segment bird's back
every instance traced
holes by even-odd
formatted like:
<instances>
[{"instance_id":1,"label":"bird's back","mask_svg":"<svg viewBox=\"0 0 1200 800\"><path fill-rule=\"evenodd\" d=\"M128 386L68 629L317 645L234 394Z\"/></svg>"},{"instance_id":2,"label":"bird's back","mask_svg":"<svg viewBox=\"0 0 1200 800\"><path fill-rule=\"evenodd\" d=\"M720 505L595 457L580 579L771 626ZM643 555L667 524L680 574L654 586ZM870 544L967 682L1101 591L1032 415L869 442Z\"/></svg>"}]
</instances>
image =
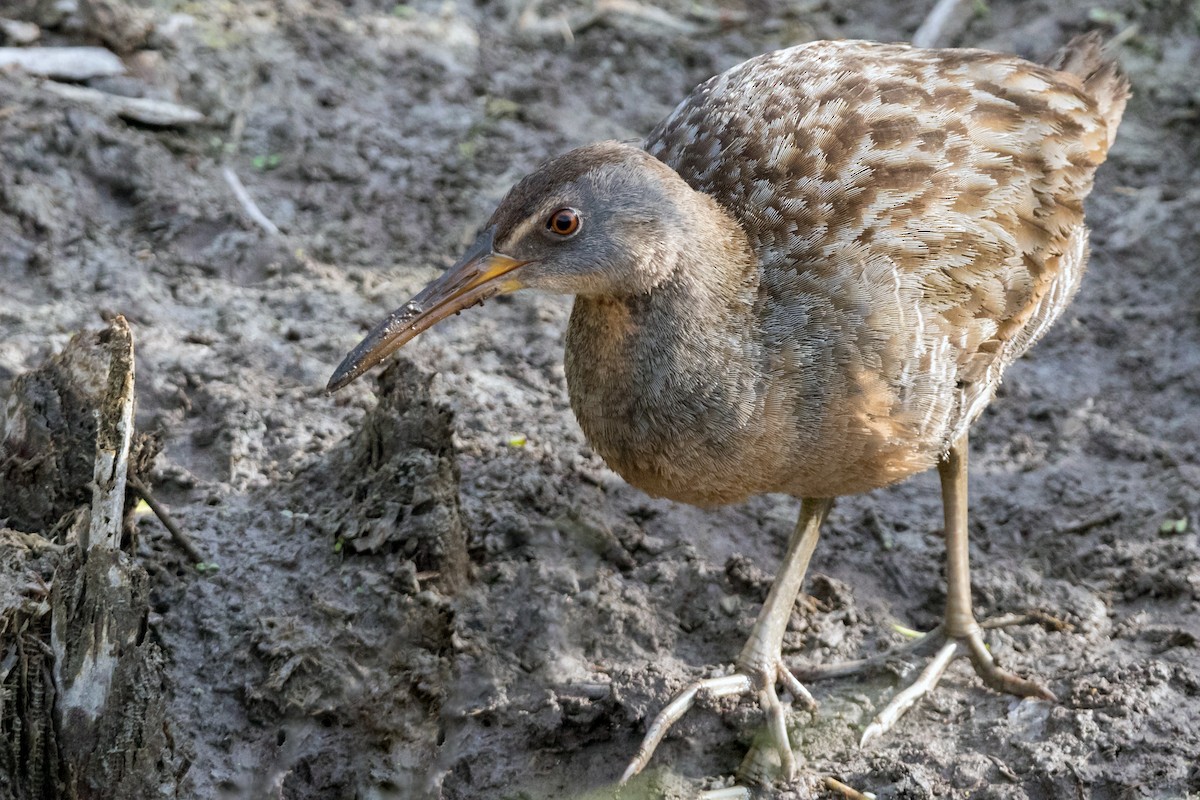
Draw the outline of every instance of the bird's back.
<instances>
[{"instance_id":1,"label":"bird's back","mask_svg":"<svg viewBox=\"0 0 1200 800\"><path fill-rule=\"evenodd\" d=\"M970 424L991 398L1003 370L1049 326L1077 289L1087 253L1082 205L1115 134L1129 86L1114 64L1102 57L1098 37L1076 38L1048 67L979 50L925 50L860 42L817 42L757 57L700 85L648 137L644 146L696 189L710 195L740 223L760 261L760 334L777 363L765 365L800 394L824 393L831 414L810 423L826 427L821 438L841 444L847 475L830 479L848 491L869 489L931 466L940 451Z\"/></svg>"}]
</instances>

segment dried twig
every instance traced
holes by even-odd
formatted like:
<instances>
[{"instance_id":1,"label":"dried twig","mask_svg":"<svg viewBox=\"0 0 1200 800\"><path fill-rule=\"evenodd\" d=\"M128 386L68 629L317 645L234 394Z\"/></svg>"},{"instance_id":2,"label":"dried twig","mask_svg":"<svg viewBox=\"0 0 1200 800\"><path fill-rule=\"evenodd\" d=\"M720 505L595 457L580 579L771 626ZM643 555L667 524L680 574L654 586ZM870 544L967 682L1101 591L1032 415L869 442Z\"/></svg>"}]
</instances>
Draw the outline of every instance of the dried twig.
<instances>
[{"instance_id":1,"label":"dried twig","mask_svg":"<svg viewBox=\"0 0 1200 800\"><path fill-rule=\"evenodd\" d=\"M274 236L279 236L281 232L277 227L258 207L232 168L225 166L222 171L223 176L246 213L251 219L268 233Z\"/></svg>"},{"instance_id":2,"label":"dried twig","mask_svg":"<svg viewBox=\"0 0 1200 800\"><path fill-rule=\"evenodd\" d=\"M1121 518L1121 510L1117 508L1111 508L1097 514L1056 528L1055 534L1079 534Z\"/></svg>"},{"instance_id":3,"label":"dried twig","mask_svg":"<svg viewBox=\"0 0 1200 800\"><path fill-rule=\"evenodd\" d=\"M861 792L853 788L830 776L825 776L823 782L825 788L838 793L849 800L871 800L868 796Z\"/></svg>"},{"instance_id":4,"label":"dried twig","mask_svg":"<svg viewBox=\"0 0 1200 800\"><path fill-rule=\"evenodd\" d=\"M914 34L911 41L914 46L921 47L928 47L947 46L949 40L959 32L965 20L965 15L956 15L964 0L939 0Z\"/></svg>"},{"instance_id":5,"label":"dried twig","mask_svg":"<svg viewBox=\"0 0 1200 800\"><path fill-rule=\"evenodd\" d=\"M173 541L184 550L192 561L197 564L207 562L184 531L178 526L165 507L161 505L148 488L137 477L131 476L128 479L128 484L148 506L168 531Z\"/></svg>"},{"instance_id":6,"label":"dried twig","mask_svg":"<svg viewBox=\"0 0 1200 800\"><path fill-rule=\"evenodd\" d=\"M48 81L42 84L44 89L67 99L96 106L102 111L136 122L160 127L188 125L203 122L206 118L200 111L176 103L150 98L127 97L108 93L89 88Z\"/></svg>"}]
</instances>

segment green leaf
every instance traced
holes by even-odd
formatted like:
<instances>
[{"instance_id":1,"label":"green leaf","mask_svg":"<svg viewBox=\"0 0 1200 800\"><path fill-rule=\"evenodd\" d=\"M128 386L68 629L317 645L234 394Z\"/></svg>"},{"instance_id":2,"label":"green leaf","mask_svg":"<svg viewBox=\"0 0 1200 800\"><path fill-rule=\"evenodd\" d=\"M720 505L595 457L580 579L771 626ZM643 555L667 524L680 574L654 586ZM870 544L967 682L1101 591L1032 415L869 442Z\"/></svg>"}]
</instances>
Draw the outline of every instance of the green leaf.
<instances>
[{"instance_id":1,"label":"green leaf","mask_svg":"<svg viewBox=\"0 0 1200 800\"><path fill-rule=\"evenodd\" d=\"M892 630L905 638L916 639L923 638L926 634L922 632L909 628L898 623L893 623L891 626Z\"/></svg>"},{"instance_id":2,"label":"green leaf","mask_svg":"<svg viewBox=\"0 0 1200 800\"><path fill-rule=\"evenodd\" d=\"M1180 535L1187 532L1189 524L1187 517L1180 517L1182 518L1167 519L1160 524L1159 533L1162 535Z\"/></svg>"}]
</instances>

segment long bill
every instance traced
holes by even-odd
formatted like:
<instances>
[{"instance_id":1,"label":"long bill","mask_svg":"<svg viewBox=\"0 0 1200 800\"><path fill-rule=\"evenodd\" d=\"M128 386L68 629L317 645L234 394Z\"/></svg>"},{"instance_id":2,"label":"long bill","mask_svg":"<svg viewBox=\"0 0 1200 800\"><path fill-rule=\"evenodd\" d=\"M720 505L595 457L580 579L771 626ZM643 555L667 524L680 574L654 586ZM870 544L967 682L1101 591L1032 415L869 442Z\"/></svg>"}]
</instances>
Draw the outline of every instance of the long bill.
<instances>
[{"instance_id":1,"label":"long bill","mask_svg":"<svg viewBox=\"0 0 1200 800\"><path fill-rule=\"evenodd\" d=\"M495 228L489 228L482 232L459 262L380 323L345 358L329 380L326 389L331 393L343 388L416 336L447 317L483 301L497 294L520 288L520 282L509 273L527 263L494 251Z\"/></svg>"}]
</instances>

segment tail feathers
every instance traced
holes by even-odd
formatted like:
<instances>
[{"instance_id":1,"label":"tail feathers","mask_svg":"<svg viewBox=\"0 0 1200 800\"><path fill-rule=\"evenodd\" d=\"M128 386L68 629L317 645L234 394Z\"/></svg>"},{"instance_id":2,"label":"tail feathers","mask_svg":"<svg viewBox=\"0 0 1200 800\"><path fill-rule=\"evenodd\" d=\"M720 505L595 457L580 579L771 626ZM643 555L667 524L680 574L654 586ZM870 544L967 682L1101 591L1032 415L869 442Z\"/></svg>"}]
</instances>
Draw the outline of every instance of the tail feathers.
<instances>
[{"instance_id":1,"label":"tail feathers","mask_svg":"<svg viewBox=\"0 0 1200 800\"><path fill-rule=\"evenodd\" d=\"M1048 61L1048 67L1075 75L1082 80L1084 88L1095 101L1107 124L1108 143L1111 147L1130 92L1130 83L1113 54L1105 50L1103 39L1099 32L1093 31L1073 38Z\"/></svg>"}]
</instances>

